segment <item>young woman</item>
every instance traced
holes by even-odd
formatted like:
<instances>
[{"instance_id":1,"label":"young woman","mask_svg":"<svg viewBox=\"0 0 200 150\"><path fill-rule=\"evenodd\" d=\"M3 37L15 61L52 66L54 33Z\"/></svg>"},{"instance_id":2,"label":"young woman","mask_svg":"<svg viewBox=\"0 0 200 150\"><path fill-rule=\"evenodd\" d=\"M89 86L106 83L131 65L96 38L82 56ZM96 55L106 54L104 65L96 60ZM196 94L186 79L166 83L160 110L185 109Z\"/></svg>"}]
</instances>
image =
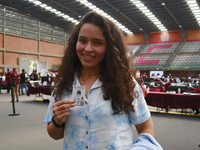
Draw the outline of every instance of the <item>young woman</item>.
<instances>
[{"instance_id":1,"label":"young woman","mask_svg":"<svg viewBox=\"0 0 200 150\"><path fill-rule=\"evenodd\" d=\"M130 62L127 56L126 50L126 46L123 40L123 33L117 28L115 24L106 18L94 12L89 12L81 19L79 24L74 29L70 38L69 37L68 45L63 58L61 66L59 69L56 82L56 86L53 92L45 120L47 123L47 130L50 136L54 139L63 139L63 149L68 150L80 150L84 149L97 150L106 150L110 149L123 150L129 149L134 150L142 147L148 149L162 149L160 145L154 140L154 127L149 110L142 94L142 91L140 87L134 79L135 75ZM75 106L73 94L75 87L81 88L85 87L84 102L85 100L84 106ZM135 142L131 124L134 124L139 135L138 139Z\"/></svg>"}]
</instances>

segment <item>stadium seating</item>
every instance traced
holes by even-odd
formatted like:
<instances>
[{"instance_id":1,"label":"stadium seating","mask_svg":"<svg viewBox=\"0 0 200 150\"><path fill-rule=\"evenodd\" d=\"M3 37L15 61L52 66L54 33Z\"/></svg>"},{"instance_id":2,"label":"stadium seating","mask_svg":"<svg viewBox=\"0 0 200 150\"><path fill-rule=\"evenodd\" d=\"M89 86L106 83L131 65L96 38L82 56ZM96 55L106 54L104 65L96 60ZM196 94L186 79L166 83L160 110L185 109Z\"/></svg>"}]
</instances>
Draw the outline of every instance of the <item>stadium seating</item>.
<instances>
[{"instance_id":1,"label":"stadium seating","mask_svg":"<svg viewBox=\"0 0 200 150\"><path fill-rule=\"evenodd\" d=\"M200 52L200 41L188 41L190 42L186 42L181 50L181 52Z\"/></svg>"},{"instance_id":2,"label":"stadium seating","mask_svg":"<svg viewBox=\"0 0 200 150\"><path fill-rule=\"evenodd\" d=\"M180 42L171 42L167 43L152 43L147 45L141 52L142 53L170 53L174 52L174 51L179 43Z\"/></svg>"}]
</instances>

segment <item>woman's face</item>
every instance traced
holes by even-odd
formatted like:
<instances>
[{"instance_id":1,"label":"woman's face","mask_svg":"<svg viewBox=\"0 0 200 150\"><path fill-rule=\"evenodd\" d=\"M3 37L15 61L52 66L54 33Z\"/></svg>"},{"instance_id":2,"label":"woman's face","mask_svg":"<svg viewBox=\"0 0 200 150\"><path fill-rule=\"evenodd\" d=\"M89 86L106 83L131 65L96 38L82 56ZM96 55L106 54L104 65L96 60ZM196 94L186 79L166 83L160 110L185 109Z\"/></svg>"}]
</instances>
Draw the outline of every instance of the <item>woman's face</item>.
<instances>
[{"instance_id":1,"label":"woman's face","mask_svg":"<svg viewBox=\"0 0 200 150\"><path fill-rule=\"evenodd\" d=\"M100 68L101 64L102 61L105 55L107 47L107 43L102 31L101 28L95 25L90 23L85 23L81 28L79 33L77 42L76 46L76 50L78 57L82 64L83 68L88 68L93 69L97 67L98 68Z\"/></svg>"}]
</instances>

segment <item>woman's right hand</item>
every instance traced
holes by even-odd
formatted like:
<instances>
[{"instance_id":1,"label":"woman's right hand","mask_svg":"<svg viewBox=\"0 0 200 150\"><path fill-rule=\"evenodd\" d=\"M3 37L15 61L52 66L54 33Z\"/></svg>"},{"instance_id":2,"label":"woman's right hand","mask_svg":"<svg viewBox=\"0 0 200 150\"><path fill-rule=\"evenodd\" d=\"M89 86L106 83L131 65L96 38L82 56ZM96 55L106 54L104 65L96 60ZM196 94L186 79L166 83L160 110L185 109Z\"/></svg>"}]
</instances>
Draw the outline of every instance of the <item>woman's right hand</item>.
<instances>
[{"instance_id":1,"label":"woman's right hand","mask_svg":"<svg viewBox=\"0 0 200 150\"><path fill-rule=\"evenodd\" d=\"M61 125L66 121L66 117L69 115L70 109L68 109L75 106L75 102L72 100L62 100L60 101L59 101L54 104L53 103L52 109L53 107L53 112L55 116L54 121L55 119L55 122L59 125Z\"/></svg>"}]
</instances>

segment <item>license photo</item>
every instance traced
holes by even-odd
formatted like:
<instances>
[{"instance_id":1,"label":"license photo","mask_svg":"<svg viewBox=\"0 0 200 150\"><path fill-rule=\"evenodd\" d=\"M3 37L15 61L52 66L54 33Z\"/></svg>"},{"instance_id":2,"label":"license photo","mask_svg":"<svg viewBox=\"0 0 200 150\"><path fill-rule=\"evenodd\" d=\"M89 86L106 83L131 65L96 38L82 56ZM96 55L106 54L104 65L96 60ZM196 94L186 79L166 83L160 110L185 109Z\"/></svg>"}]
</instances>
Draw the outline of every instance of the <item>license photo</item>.
<instances>
[{"instance_id":1,"label":"license photo","mask_svg":"<svg viewBox=\"0 0 200 150\"><path fill-rule=\"evenodd\" d=\"M75 101L75 105L78 106L84 106L84 100L85 90L85 86L78 86L74 85L73 87L73 91L72 96L73 94L73 100Z\"/></svg>"}]
</instances>

